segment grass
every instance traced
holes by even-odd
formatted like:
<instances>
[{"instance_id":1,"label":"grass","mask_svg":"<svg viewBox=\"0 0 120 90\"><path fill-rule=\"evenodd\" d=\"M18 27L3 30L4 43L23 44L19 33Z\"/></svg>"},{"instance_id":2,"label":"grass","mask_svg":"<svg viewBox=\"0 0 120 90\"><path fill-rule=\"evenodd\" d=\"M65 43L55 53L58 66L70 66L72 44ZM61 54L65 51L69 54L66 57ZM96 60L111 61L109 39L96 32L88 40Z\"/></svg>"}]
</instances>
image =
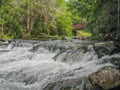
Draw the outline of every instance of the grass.
<instances>
[{"instance_id":1,"label":"grass","mask_svg":"<svg viewBox=\"0 0 120 90\"><path fill-rule=\"evenodd\" d=\"M2 38L5 39L13 39L13 36L3 35Z\"/></svg>"},{"instance_id":2,"label":"grass","mask_svg":"<svg viewBox=\"0 0 120 90\"><path fill-rule=\"evenodd\" d=\"M92 35L93 34L89 32L84 30L81 30L77 32L78 36L84 36L91 37Z\"/></svg>"}]
</instances>

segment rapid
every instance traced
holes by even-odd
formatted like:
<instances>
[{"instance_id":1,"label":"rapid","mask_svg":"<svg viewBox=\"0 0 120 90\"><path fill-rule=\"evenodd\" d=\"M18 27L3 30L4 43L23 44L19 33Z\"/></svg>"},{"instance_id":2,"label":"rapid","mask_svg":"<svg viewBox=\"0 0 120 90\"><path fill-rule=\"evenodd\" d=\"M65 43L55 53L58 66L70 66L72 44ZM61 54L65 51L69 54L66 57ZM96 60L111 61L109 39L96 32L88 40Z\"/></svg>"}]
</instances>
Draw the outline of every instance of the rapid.
<instances>
[{"instance_id":1,"label":"rapid","mask_svg":"<svg viewBox=\"0 0 120 90\"><path fill-rule=\"evenodd\" d=\"M9 41L1 42L0 43L0 90L45 90L46 87L51 83L59 81L64 80L74 79L87 77L89 75L95 72L101 68L105 66L112 66L112 64L108 63L103 63L104 58L110 58L110 56L106 56L100 59L98 57L96 53L93 49L93 45L88 41L74 40L60 40L46 41L26 40L17 40L15 41L7 42ZM57 85L55 90L59 90L59 85ZM119 55L115 55L113 56L119 57ZM88 44L86 46L85 42L86 43Z\"/></svg>"}]
</instances>

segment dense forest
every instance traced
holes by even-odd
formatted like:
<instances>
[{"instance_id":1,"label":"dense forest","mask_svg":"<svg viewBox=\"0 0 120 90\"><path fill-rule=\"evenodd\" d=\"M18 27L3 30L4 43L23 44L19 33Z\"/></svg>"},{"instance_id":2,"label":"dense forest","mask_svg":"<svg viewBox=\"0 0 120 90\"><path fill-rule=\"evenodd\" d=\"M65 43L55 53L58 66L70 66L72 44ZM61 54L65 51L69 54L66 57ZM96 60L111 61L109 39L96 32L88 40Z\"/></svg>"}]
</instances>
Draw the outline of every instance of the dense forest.
<instances>
[{"instance_id":1,"label":"dense forest","mask_svg":"<svg viewBox=\"0 0 120 90\"><path fill-rule=\"evenodd\" d=\"M86 23L86 27L84 30L92 33L92 39L109 40L120 40L120 1L118 0L0 0L0 37L5 38L24 38L28 37L28 38L32 37L49 36L72 36L72 25L79 23Z\"/></svg>"},{"instance_id":2,"label":"dense forest","mask_svg":"<svg viewBox=\"0 0 120 90\"><path fill-rule=\"evenodd\" d=\"M69 13L66 8L66 2L63 0L3 0L1 1L0 2L0 18L1 32L1 36L5 36L4 37L8 36L17 38L26 37L30 37L54 35L66 35L70 36L72 35L71 28L72 30L71 25L72 25L71 20L69 16Z\"/></svg>"},{"instance_id":3,"label":"dense forest","mask_svg":"<svg viewBox=\"0 0 120 90\"><path fill-rule=\"evenodd\" d=\"M92 34L92 38L96 39L107 40L116 40L120 39L120 0L68 0L70 1L68 5L69 6L69 10L72 11L73 16L72 19L73 23L77 23L81 21L82 22L86 22L87 24L86 30L90 31ZM75 16L77 17L74 17Z\"/></svg>"}]
</instances>

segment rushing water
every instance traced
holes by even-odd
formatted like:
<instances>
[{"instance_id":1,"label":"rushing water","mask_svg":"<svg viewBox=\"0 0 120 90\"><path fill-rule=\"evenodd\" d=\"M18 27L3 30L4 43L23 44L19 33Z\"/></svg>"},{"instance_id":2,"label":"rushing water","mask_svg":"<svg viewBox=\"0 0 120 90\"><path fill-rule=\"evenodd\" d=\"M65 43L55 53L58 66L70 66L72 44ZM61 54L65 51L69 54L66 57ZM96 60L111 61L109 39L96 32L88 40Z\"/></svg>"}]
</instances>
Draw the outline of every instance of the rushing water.
<instances>
[{"instance_id":1,"label":"rushing water","mask_svg":"<svg viewBox=\"0 0 120 90\"><path fill-rule=\"evenodd\" d=\"M87 42L85 42L77 40L59 41L61 40L55 41L48 41L44 42L40 41L22 41L18 40L20 41L14 41L10 43L6 42L1 42L0 51L0 90L43 90L43 88L47 86L49 83L60 80L66 80L72 78L78 78L87 76L92 73L96 71L100 68L110 64L97 64L101 62L97 60L99 59L93 49L92 45L89 43L88 42L87 48L88 50L86 51L79 47L82 45ZM75 48L70 48L73 47Z\"/></svg>"}]
</instances>

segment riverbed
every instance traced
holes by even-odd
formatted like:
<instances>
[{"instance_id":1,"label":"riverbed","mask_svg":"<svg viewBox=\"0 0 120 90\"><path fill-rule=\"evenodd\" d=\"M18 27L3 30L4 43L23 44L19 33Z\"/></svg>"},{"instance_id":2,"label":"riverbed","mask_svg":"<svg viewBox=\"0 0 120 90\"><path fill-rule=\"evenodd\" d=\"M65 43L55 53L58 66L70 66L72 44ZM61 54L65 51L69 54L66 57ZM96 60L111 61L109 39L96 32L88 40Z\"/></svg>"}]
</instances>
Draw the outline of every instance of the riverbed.
<instances>
[{"instance_id":1,"label":"riverbed","mask_svg":"<svg viewBox=\"0 0 120 90\"><path fill-rule=\"evenodd\" d=\"M76 40L62 40L46 41L26 40L16 40L18 41L14 41L8 42L9 41L1 42L0 45L0 90L45 90L46 87L51 83L57 82L57 81L73 79L81 78L86 77L95 72L101 68L107 66L112 66L112 65L108 63L104 63L100 64L101 62L93 49L93 47L92 43L88 41ZM59 90L59 85L57 85L56 90ZM51 90L53 89L48 89Z\"/></svg>"}]
</instances>

